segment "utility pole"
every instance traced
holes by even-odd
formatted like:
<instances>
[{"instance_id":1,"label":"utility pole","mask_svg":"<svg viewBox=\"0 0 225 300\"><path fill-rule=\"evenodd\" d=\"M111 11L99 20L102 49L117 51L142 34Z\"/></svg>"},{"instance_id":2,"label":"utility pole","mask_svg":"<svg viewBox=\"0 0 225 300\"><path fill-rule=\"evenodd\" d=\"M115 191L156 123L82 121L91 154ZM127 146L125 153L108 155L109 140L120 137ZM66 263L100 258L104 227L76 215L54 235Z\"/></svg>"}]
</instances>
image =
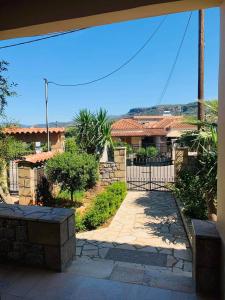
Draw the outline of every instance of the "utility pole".
<instances>
[{"instance_id":1,"label":"utility pole","mask_svg":"<svg viewBox=\"0 0 225 300\"><path fill-rule=\"evenodd\" d=\"M46 79L44 79L45 87L45 100L46 116L46 124L47 140L47 150L50 151L50 146L49 131L48 116L48 80Z\"/></svg>"},{"instance_id":2,"label":"utility pole","mask_svg":"<svg viewBox=\"0 0 225 300\"><path fill-rule=\"evenodd\" d=\"M200 121L204 121L205 117L204 106L204 49L205 45L204 30L204 22L205 14L204 10L199 10L199 36L198 55L198 120Z\"/></svg>"}]
</instances>

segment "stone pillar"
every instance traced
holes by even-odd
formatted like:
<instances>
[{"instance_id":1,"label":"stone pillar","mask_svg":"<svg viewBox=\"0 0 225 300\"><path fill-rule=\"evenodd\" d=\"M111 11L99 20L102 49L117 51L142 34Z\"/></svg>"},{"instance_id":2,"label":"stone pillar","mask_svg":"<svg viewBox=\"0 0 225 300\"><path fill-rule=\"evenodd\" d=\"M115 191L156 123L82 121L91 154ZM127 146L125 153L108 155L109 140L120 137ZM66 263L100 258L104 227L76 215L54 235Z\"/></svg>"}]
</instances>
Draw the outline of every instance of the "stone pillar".
<instances>
[{"instance_id":1,"label":"stone pillar","mask_svg":"<svg viewBox=\"0 0 225 300\"><path fill-rule=\"evenodd\" d=\"M184 147L180 147L175 149L175 153L174 168L174 173L175 179L180 170L188 165L188 148Z\"/></svg>"},{"instance_id":2,"label":"stone pillar","mask_svg":"<svg viewBox=\"0 0 225 300\"><path fill-rule=\"evenodd\" d=\"M116 163L117 167L117 171L115 171L115 177L116 177L118 181L126 181L126 147L116 147L114 151L114 162Z\"/></svg>"},{"instance_id":3,"label":"stone pillar","mask_svg":"<svg viewBox=\"0 0 225 300\"><path fill-rule=\"evenodd\" d=\"M193 239L192 237L193 245L193 275L196 285L196 292L200 294L204 294L208 296L213 296L213 299L220 299L220 280L221 264L220 260L221 254L221 239L217 230L215 222L206 221L200 220L192 220L193 230Z\"/></svg>"},{"instance_id":4,"label":"stone pillar","mask_svg":"<svg viewBox=\"0 0 225 300\"><path fill-rule=\"evenodd\" d=\"M18 163L18 175L19 195L19 204L24 205L34 204L35 202L35 182L34 165L31 163L24 161L25 162L22 161Z\"/></svg>"},{"instance_id":5,"label":"stone pillar","mask_svg":"<svg viewBox=\"0 0 225 300\"><path fill-rule=\"evenodd\" d=\"M220 33L220 60L219 83L219 101L218 124L218 192L217 197L218 205L217 209L218 213L218 221L217 225L222 242L222 248L223 258L221 262L222 270L222 276L221 280L223 289L224 287L223 296L225 300L225 283L224 285L225 279L225 137L225 91L225 0L221 5L221 20L220 24L221 28Z\"/></svg>"},{"instance_id":6,"label":"stone pillar","mask_svg":"<svg viewBox=\"0 0 225 300\"><path fill-rule=\"evenodd\" d=\"M7 194L9 193L8 182L7 167L7 166L6 162L2 160L1 162L2 164L2 170L0 170L0 184L4 192Z\"/></svg>"}]
</instances>

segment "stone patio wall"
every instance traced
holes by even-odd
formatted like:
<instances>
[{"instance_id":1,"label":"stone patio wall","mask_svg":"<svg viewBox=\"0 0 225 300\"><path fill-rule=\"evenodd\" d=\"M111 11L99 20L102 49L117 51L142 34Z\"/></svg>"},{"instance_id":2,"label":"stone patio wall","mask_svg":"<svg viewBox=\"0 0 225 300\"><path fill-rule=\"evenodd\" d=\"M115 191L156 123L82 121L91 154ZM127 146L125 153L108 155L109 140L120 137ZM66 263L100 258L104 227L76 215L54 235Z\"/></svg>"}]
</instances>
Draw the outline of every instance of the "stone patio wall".
<instances>
[{"instance_id":1,"label":"stone patio wall","mask_svg":"<svg viewBox=\"0 0 225 300\"><path fill-rule=\"evenodd\" d=\"M0 262L5 263L9 261L19 264L37 266L52 269L58 271L63 271L73 258L75 254L75 244L74 211L70 209L51 208L45 207L0 204Z\"/></svg>"},{"instance_id":2,"label":"stone patio wall","mask_svg":"<svg viewBox=\"0 0 225 300\"><path fill-rule=\"evenodd\" d=\"M126 148L124 147L116 147L114 151L114 161L112 162L100 162L99 170L100 178L102 185L107 185L112 183L116 181L126 181Z\"/></svg>"}]
</instances>

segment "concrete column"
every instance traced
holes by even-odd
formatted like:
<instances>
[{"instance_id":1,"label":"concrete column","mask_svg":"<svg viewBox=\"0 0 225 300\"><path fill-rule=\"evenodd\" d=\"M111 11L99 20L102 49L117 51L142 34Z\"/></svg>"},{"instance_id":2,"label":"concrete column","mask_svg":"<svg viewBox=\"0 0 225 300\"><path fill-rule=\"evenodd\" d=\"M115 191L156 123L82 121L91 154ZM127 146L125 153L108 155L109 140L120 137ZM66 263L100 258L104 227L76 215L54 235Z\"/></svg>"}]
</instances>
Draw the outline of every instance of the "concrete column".
<instances>
[{"instance_id":1,"label":"concrete column","mask_svg":"<svg viewBox=\"0 0 225 300\"><path fill-rule=\"evenodd\" d=\"M219 111L218 126L219 134L218 157L218 214L218 229L222 240L223 248L223 255L222 266L223 270L222 279L222 286L225 286L225 0L221 5L221 21L220 44L220 59L219 82ZM223 299L225 299L225 287L224 291Z\"/></svg>"},{"instance_id":2,"label":"concrete column","mask_svg":"<svg viewBox=\"0 0 225 300\"><path fill-rule=\"evenodd\" d=\"M27 205L34 204L35 202L35 177L34 173L33 164L26 162L20 162L18 166L18 174L19 194L19 204L23 205Z\"/></svg>"},{"instance_id":3,"label":"concrete column","mask_svg":"<svg viewBox=\"0 0 225 300\"><path fill-rule=\"evenodd\" d=\"M118 181L126 181L126 147L116 147L114 151L114 162L115 162L117 167L117 171L115 171L115 177L116 177Z\"/></svg>"}]
</instances>

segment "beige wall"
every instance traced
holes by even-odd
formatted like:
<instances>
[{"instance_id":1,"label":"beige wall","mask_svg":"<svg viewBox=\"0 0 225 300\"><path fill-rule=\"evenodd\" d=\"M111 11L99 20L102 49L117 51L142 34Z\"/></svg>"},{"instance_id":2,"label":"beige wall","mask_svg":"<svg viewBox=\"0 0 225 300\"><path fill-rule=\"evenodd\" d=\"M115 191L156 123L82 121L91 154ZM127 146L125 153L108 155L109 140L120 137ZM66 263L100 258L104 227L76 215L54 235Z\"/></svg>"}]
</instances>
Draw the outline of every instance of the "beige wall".
<instances>
[{"instance_id":1,"label":"beige wall","mask_svg":"<svg viewBox=\"0 0 225 300\"><path fill-rule=\"evenodd\" d=\"M18 134L12 135L18 140L28 143L33 142L37 142L46 143L47 141L47 137L46 133L38 133L28 134L24 134L20 133L22 134ZM65 138L64 133L50 133L50 140L51 150L64 150L64 144Z\"/></svg>"},{"instance_id":2,"label":"beige wall","mask_svg":"<svg viewBox=\"0 0 225 300\"><path fill-rule=\"evenodd\" d=\"M131 137L131 143L133 146L137 146L141 147L142 143L142 138L140 137Z\"/></svg>"},{"instance_id":3,"label":"beige wall","mask_svg":"<svg viewBox=\"0 0 225 300\"><path fill-rule=\"evenodd\" d=\"M219 148L218 153L219 151L218 170L218 227L222 240L223 244L223 248L224 258L222 263L223 267L223 271L222 284L223 288L225 285L225 0L221 7L221 40L220 59L220 63L219 86L219 121L218 125L219 129ZM225 300L225 294L224 297Z\"/></svg>"}]
</instances>

